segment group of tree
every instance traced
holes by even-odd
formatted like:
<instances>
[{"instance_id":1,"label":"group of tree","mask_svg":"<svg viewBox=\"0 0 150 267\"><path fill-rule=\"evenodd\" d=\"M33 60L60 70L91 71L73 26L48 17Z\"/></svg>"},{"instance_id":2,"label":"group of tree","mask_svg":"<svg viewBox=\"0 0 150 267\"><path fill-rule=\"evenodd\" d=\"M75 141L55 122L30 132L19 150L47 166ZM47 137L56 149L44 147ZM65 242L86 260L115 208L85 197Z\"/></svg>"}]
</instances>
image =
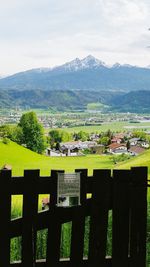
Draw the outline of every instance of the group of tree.
<instances>
[{"instance_id":1,"label":"group of tree","mask_svg":"<svg viewBox=\"0 0 150 267\"><path fill-rule=\"evenodd\" d=\"M10 125L4 125L0 127L0 137L5 139L7 138L19 144L23 144L25 146L29 149L33 151L38 153L42 153L45 149L45 143L46 145L44 134L44 130L41 124L39 123L36 115L35 112L28 112L24 114L23 114L18 125L14 126Z\"/></svg>"},{"instance_id":2,"label":"group of tree","mask_svg":"<svg viewBox=\"0 0 150 267\"><path fill-rule=\"evenodd\" d=\"M88 133L81 130L81 131L78 132L73 134L73 137L75 141L76 141L80 140L84 142L85 141L89 140L89 134Z\"/></svg>"},{"instance_id":3,"label":"group of tree","mask_svg":"<svg viewBox=\"0 0 150 267\"><path fill-rule=\"evenodd\" d=\"M71 134L64 130L62 130L54 129L49 132L49 143L51 148L55 148L55 149L59 150L60 143L64 142L73 141L71 140L78 141L80 140L84 142L85 141L89 140L89 134L86 132L82 131L76 132L78 133Z\"/></svg>"},{"instance_id":4,"label":"group of tree","mask_svg":"<svg viewBox=\"0 0 150 267\"><path fill-rule=\"evenodd\" d=\"M101 133L100 136L98 143L104 145L105 147L109 145L110 143L111 145L111 140L113 137L113 133L109 128L108 131Z\"/></svg>"},{"instance_id":5,"label":"group of tree","mask_svg":"<svg viewBox=\"0 0 150 267\"><path fill-rule=\"evenodd\" d=\"M66 142L71 140L72 138L71 134L70 134L67 132L63 130L62 130L54 129L56 130L51 130L49 133L49 139L48 137L49 141L48 139L51 148L55 148L54 147L57 149L59 149L59 144L62 142Z\"/></svg>"},{"instance_id":6,"label":"group of tree","mask_svg":"<svg viewBox=\"0 0 150 267\"><path fill-rule=\"evenodd\" d=\"M149 136L146 132L142 131L134 131L133 133L133 137L134 137L141 139L139 140L146 141L150 144L150 134Z\"/></svg>"}]
</instances>

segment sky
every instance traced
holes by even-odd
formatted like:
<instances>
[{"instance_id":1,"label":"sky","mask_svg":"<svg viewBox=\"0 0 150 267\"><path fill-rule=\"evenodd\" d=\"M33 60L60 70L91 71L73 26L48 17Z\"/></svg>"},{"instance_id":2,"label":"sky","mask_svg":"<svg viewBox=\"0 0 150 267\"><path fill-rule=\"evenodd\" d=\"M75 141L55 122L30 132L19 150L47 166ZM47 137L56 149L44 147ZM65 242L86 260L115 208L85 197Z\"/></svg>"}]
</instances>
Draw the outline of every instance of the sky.
<instances>
[{"instance_id":1,"label":"sky","mask_svg":"<svg viewBox=\"0 0 150 267\"><path fill-rule=\"evenodd\" d=\"M26 70L35 68L56 66L72 60L75 58L83 58L90 54L110 65L118 62L122 64L129 64L141 66L145 66L150 65L150 0L55 0L0 0L0 75L7 75Z\"/></svg>"}]
</instances>

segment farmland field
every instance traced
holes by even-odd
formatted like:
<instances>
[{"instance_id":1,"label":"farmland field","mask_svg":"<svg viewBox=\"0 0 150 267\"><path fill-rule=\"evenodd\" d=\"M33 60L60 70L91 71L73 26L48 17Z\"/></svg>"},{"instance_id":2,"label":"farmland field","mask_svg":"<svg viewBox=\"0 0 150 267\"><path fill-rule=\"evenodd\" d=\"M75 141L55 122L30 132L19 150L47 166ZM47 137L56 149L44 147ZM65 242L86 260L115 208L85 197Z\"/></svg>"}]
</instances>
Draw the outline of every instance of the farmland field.
<instances>
[{"instance_id":1,"label":"farmland field","mask_svg":"<svg viewBox=\"0 0 150 267\"><path fill-rule=\"evenodd\" d=\"M149 130L150 132L150 122L131 123L127 122L111 122L109 123L102 123L101 125L87 126L72 127L68 128L64 128L67 132L72 133L81 131L81 130L89 133L94 132L104 132L108 130L109 128L112 131L118 132L121 131L137 130Z\"/></svg>"}]
</instances>

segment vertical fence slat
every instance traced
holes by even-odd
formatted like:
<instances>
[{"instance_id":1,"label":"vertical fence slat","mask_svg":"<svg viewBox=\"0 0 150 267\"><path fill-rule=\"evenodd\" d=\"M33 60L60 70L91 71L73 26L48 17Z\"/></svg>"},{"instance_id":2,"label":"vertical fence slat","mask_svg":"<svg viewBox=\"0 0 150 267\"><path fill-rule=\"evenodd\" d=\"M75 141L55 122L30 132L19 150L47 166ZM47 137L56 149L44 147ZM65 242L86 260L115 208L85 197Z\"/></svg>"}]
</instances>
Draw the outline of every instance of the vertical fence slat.
<instances>
[{"instance_id":1,"label":"vertical fence slat","mask_svg":"<svg viewBox=\"0 0 150 267\"><path fill-rule=\"evenodd\" d=\"M24 185L23 206L23 218L22 239L22 267L34 267L35 265L35 246L36 234L34 231L34 221L36 214L37 216L38 202L38 196L36 192L36 186L38 182L39 174L39 170L26 170L24 173Z\"/></svg>"},{"instance_id":2,"label":"vertical fence slat","mask_svg":"<svg viewBox=\"0 0 150 267\"><path fill-rule=\"evenodd\" d=\"M90 228L89 245L89 256L88 258L90 266L105 266L106 249L107 239L108 216L108 212L110 203L110 196L111 174L110 170L94 170L93 177L92 199L91 214Z\"/></svg>"},{"instance_id":3,"label":"vertical fence slat","mask_svg":"<svg viewBox=\"0 0 150 267\"><path fill-rule=\"evenodd\" d=\"M147 168L145 167L136 167L138 168L133 168L131 169L132 175L132 179L131 200L131 238L130 245L131 266L141 267L145 267L146 265L146 236L147 214Z\"/></svg>"},{"instance_id":4,"label":"vertical fence slat","mask_svg":"<svg viewBox=\"0 0 150 267\"><path fill-rule=\"evenodd\" d=\"M112 266L115 267L127 267L128 265L129 240L129 207L130 195L129 197L130 189L130 179L131 181L130 175L131 171L127 170L114 170L113 175L113 211L112 215L113 215L112 242Z\"/></svg>"},{"instance_id":5,"label":"vertical fence slat","mask_svg":"<svg viewBox=\"0 0 150 267\"><path fill-rule=\"evenodd\" d=\"M85 221L85 212L86 192L86 183L87 173L87 169L79 169L74 171L79 172L80 172L80 197L81 205L78 210L78 211L73 214L72 226L71 241L71 251L70 258L71 266L80 266L81 263L82 265L83 257L84 241Z\"/></svg>"},{"instance_id":6,"label":"vertical fence slat","mask_svg":"<svg viewBox=\"0 0 150 267\"><path fill-rule=\"evenodd\" d=\"M49 220L48 234L47 243L46 264L47 267L52 266L54 267L58 265L60 257L60 253L61 233L61 226L59 218L57 216L56 209L59 209L56 207L57 201L57 181L58 177L57 173L60 172L64 172L62 171L52 170L51 173L52 184L52 188L50 188L50 202L49 215L50 213Z\"/></svg>"},{"instance_id":7,"label":"vertical fence slat","mask_svg":"<svg viewBox=\"0 0 150 267\"><path fill-rule=\"evenodd\" d=\"M0 266L3 267L8 267L10 263L10 232L9 234L10 229L11 209L11 195L10 191L11 183L11 171L5 170L4 170L0 172L0 184L1 182L0 191Z\"/></svg>"}]
</instances>

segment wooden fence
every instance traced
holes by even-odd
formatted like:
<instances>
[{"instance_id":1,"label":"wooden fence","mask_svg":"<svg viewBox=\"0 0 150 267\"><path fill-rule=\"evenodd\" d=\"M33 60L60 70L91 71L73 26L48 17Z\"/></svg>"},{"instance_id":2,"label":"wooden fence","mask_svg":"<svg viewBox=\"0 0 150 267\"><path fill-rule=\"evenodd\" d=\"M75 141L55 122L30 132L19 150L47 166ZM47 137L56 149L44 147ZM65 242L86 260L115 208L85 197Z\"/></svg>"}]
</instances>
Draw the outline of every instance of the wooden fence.
<instances>
[{"instance_id":1,"label":"wooden fence","mask_svg":"<svg viewBox=\"0 0 150 267\"><path fill-rule=\"evenodd\" d=\"M95 267L146 267L146 232L147 210L147 167L140 167L129 170L114 170L112 175L111 170L93 170L93 176L87 176L87 169L77 170L81 172L81 205L79 206L65 208L56 206L57 196L57 171L51 170L51 177L39 177L39 170L24 170L24 177L11 177L11 171L0 171L0 267L6 267L10 266L19 267L53 267L57 266L64 267L78 267L82 266ZM60 259L61 224L72 221L70 259ZM42 229L48 229L46 260L36 260L36 232ZM10 239L18 236L22 236L22 258L21 262L10 263ZM21 218L11 220L11 195L23 195L23 213ZM107 242L108 216L109 210L112 210L112 257L107 257L106 252ZM83 257L85 222L85 216L90 216L89 251L87 259ZM42 212L38 212L38 194L50 194L50 208ZM87 193L92 193L92 199L87 199Z\"/></svg>"}]
</instances>

